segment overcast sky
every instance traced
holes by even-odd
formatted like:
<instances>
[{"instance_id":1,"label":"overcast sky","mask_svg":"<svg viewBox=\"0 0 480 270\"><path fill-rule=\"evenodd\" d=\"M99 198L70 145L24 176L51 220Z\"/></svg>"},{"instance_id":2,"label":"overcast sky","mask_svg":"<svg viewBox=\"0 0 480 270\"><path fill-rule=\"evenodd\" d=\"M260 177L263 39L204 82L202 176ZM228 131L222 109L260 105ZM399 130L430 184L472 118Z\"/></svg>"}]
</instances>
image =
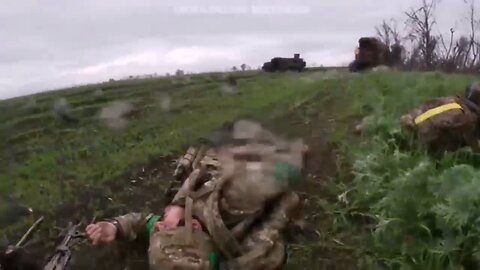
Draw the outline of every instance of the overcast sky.
<instances>
[{"instance_id":1,"label":"overcast sky","mask_svg":"<svg viewBox=\"0 0 480 270\"><path fill-rule=\"evenodd\" d=\"M333 65L346 64L352 59L355 46L359 37L374 34L374 27L385 18L402 18L403 11L418 4L419 0L229 0L52 0L0 0L0 99L23 95L60 87L107 80L111 78L121 78L129 75L174 73L177 68L190 72L220 71L245 63L255 68L274 56L289 56L296 52L301 53L309 65ZM451 26L464 27L467 7L462 0L443 0L437 11L439 24L446 33Z\"/></svg>"}]
</instances>

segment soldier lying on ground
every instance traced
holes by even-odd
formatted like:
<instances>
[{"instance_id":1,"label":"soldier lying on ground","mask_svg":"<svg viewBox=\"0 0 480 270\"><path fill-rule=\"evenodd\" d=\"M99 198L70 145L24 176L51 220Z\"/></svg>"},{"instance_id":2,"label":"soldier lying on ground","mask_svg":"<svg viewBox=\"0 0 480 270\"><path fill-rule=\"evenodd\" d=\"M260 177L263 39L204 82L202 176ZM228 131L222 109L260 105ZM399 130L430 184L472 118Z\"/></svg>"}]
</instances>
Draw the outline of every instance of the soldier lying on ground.
<instances>
[{"instance_id":1,"label":"soldier lying on ground","mask_svg":"<svg viewBox=\"0 0 480 270\"><path fill-rule=\"evenodd\" d=\"M480 84L474 84L466 88L465 97L455 96L436 98L425 103L416 109L401 118L402 127L409 132L417 137L419 142L427 147L430 152L437 153L447 151L453 151L466 146L470 146L474 152L479 152L478 138L480 110L478 106L480 103Z\"/></svg>"},{"instance_id":2,"label":"soldier lying on ground","mask_svg":"<svg viewBox=\"0 0 480 270\"><path fill-rule=\"evenodd\" d=\"M277 138L254 123L242 121L234 126L234 138L246 141L243 145L196 151L191 149L192 161L184 171L191 172L169 206L165 209L163 219L158 216L134 213L118 217L111 221L88 225L86 232L93 244L106 244L118 239L133 240L143 236L149 239L149 262L152 269L281 269L286 259L286 245L283 233L287 226L298 216L299 198L295 193L289 190L289 186L299 179L303 160L304 146L302 142L288 143Z\"/></svg>"}]
</instances>

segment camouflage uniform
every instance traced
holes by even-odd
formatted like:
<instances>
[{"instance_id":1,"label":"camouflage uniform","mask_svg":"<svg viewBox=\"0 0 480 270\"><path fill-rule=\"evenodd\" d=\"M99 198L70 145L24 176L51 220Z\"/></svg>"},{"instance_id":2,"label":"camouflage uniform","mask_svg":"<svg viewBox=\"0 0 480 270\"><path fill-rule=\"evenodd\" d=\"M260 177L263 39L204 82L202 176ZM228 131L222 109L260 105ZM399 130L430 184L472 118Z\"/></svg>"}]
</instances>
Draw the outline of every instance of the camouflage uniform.
<instances>
[{"instance_id":1,"label":"camouflage uniform","mask_svg":"<svg viewBox=\"0 0 480 270\"><path fill-rule=\"evenodd\" d=\"M180 166L185 165L184 169L176 169L189 175L171 203L184 207L187 217L192 216L199 220L208 233L216 248L220 252L222 269L281 269L286 259L286 245L282 234L291 221L297 218L299 203L299 197L288 189L291 180L298 180L302 164L303 142L287 143L276 138L271 134L257 127L257 133L247 135L249 142L241 146L197 151L191 147L186 155L191 162L179 162ZM132 240L145 231L149 216L140 214L130 214L116 218L121 228L121 235L127 239ZM148 254L151 258L158 254Z\"/></svg>"},{"instance_id":2,"label":"camouflage uniform","mask_svg":"<svg viewBox=\"0 0 480 270\"><path fill-rule=\"evenodd\" d=\"M402 127L406 130L416 135L420 143L426 146L430 152L435 152L454 151L465 146L469 146L475 151L479 150L478 141L478 122L479 118L477 113L478 107L472 101L456 96L451 97L442 97L431 100L401 118Z\"/></svg>"},{"instance_id":3,"label":"camouflage uniform","mask_svg":"<svg viewBox=\"0 0 480 270\"><path fill-rule=\"evenodd\" d=\"M378 38L372 37L363 37L358 40L359 46L355 52L355 60L351 63L349 67L350 71L354 72L372 68L381 65L390 65L390 49L382 42Z\"/></svg>"}]
</instances>

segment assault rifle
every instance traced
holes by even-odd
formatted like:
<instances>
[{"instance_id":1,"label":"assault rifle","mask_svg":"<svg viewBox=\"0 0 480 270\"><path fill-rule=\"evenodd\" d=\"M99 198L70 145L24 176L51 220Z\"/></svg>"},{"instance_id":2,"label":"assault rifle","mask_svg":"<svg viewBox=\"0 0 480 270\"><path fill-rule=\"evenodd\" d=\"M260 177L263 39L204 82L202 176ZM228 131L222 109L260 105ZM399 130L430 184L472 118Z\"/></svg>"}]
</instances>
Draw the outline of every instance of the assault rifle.
<instances>
[{"instance_id":1,"label":"assault rifle","mask_svg":"<svg viewBox=\"0 0 480 270\"><path fill-rule=\"evenodd\" d=\"M60 244L56 248L54 254L50 256L46 263L43 267L29 258L24 248L29 245L28 243L24 245L24 243L43 220L43 217L34 223L17 244L13 246L9 246L5 252L0 252L0 270L15 270L19 269L38 270L64 270L68 269L68 265L72 256L72 248L84 241L84 233L80 232L79 228L81 223L74 225L70 223L67 229L67 232Z\"/></svg>"},{"instance_id":2,"label":"assault rifle","mask_svg":"<svg viewBox=\"0 0 480 270\"><path fill-rule=\"evenodd\" d=\"M72 256L72 248L80 243L84 240L84 233L81 233L78 228L79 228L81 224L77 224L75 225L69 224L69 227L65 236L62 241L57 247L52 257L50 257L47 263L43 269L46 270L64 270L68 269L68 264Z\"/></svg>"}]
</instances>

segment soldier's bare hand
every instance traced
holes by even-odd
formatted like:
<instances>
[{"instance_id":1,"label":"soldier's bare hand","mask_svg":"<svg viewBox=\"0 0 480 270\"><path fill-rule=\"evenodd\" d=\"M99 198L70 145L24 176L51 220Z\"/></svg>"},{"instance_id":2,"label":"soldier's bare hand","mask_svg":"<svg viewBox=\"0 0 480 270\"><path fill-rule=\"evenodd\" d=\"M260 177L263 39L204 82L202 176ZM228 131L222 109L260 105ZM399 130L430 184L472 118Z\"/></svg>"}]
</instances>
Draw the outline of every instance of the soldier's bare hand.
<instances>
[{"instance_id":1,"label":"soldier's bare hand","mask_svg":"<svg viewBox=\"0 0 480 270\"><path fill-rule=\"evenodd\" d=\"M201 223L196 219L192 219L192 226L194 230L199 230L199 231L203 230Z\"/></svg>"},{"instance_id":2,"label":"soldier's bare hand","mask_svg":"<svg viewBox=\"0 0 480 270\"><path fill-rule=\"evenodd\" d=\"M115 235L116 237L117 230L116 226L109 222L99 222L95 224L91 224L86 227L86 233L87 239L91 241L93 245L109 244L115 240Z\"/></svg>"},{"instance_id":3,"label":"soldier's bare hand","mask_svg":"<svg viewBox=\"0 0 480 270\"><path fill-rule=\"evenodd\" d=\"M178 225L181 219L183 219L184 215L185 215L184 208L177 206L170 206L165 209L165 213L163 221L163 227L168 230L177 228Z\"/></svg>"},{"instance_id":4,"label":"soldier's bare hand","mask_svg":"<svg viewBox=\"0 0 480 270\"><path fill-rule=\"evenodd\" d=\"M162 221L155 223L154 230L156 232L161 231L166 229L165 226L164 222Z\"/></svg>"}]
</instances>

